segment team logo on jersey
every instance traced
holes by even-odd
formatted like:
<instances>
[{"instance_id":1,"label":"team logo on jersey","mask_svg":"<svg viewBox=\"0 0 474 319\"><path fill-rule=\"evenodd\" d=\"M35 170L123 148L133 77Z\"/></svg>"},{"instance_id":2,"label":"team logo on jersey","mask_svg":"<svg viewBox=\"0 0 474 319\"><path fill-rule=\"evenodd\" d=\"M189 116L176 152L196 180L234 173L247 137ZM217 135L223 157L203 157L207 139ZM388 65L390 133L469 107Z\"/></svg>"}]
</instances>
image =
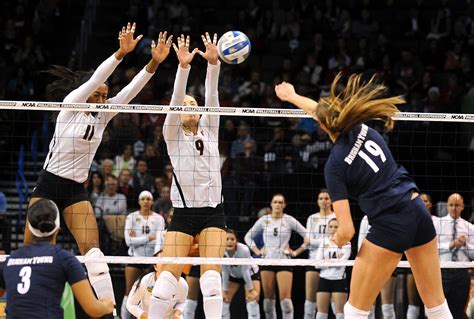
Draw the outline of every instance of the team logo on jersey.
<instances>
[{"instance_id":1,"label":"team logo on jersey","mask_svg":"<svg viewBox=\"0 0 474 319\"><path fill-rule=\"evenodd\" d=\"M147 291L150 293L152 293L153 287L147 287Z\"/></svg>"},{"instance_id":2,"label":"team logo on jersey","mask_svg":"<svg viewBox=\"0 0 474 319\"><path fill-rule=\"evenodd\" d=\"M265 220L264 222L266 225L270 224L270 221L269 220Z\"/></svg>"},{"instance_id":3,"label":"team logo on jersey","mask_svg":"<svg viewBox=\"0 0 474 319\"><path fill-rule=\"evenodd\" d=\"M313 221L317 223L317 221L318 223L320 218L315 216L314 216L312 219Z\"/></svg>"},{"instance_id":4,"label":"team logo on jersey","mask_svg":"<svg viewBox=\"0 0 474 319\"><path fill-rule=\"evenodd\" d=\"M138 216L136 219L136 222L140 222L141 220L140 216L139 218Z\"/></svg>"}]
</instances>

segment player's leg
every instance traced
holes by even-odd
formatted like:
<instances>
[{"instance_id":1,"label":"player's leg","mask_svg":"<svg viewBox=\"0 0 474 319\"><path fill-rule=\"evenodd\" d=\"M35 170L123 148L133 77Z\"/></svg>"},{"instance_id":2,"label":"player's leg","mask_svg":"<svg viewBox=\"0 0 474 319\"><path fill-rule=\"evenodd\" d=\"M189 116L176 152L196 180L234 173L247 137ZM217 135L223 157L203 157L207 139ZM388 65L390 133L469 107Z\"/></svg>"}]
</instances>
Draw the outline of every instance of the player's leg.
<instances>
[{"instance_id":1,"label":"player's leg","mask_svg":"<svg viewBox=\"0 0 474 319\"><path fill-rule=\"evenodd\" d=\"M328 317L329 308L331 296L331 293L323 291L319 291L318 290L316 299L317 301L317 308L316 319L327 319Z\"/></svg>"},{"instance_id":2,"label":"player's leg","mask_svg":"<svg viewBox=\"0 0 474 319\"><path fill-rule=\"evenodd\" d=\"M188 284L188 297L187 295L185 310L184 315L184 319L194 319L196 309L198 304L199 292L200 287L199 284L199 272L199 266L192 266L197 267L198 271L197 272L197 276L191 275L191 273L187 276L186 275L186 280ZM194 272L192 269L191 272Z\"/></svg>"},{"instance_id":3,"label":"player's leg","mask_svg":"<svg viewBox=\"0 0 474 319\"><path fill-rule=\"evenodd\" d=\"M184 265L167 264L162 266L162 270L154 286L150 300L150 305L148 319L162 319L170 305L173 297L176 294L178 286L178 279L181 274ZM187 257L193 243L194 238L193 236L182 232L174 231L167 231L165 238L165 242L163 248L162 257Z\"/></svg>"},{"instance_id":4,"label":"player's leg","mask_svg":"<svg viewBox=\"0 0 474 319\"><path fill-rule=\"evenodd\" d=\"M397 278L392 275L387 281L381 291L381 299L383 318L386 319L395 319L396 317L394 307L394 292L396 280L396 279Z\"/></svg>"},{"instance_id":5,"label":"player's leg","mask_svg":"<svg viewBox=\"0 0 474 319\"><path fill-rule=\"evenodd\" d=\"M203 307L206 318L221 318L222 314L223 299L222 296L222 280L219 265L201 265L201 274L200 281L201 291L203 295ZM201 257L223 257L227 238L227 234L225 230L215 227L208 227L200 232L199 243L199 252Z\"/></svg>"},{"instance_id":6,"label":"player's leg","mask_svg":"<svg viewBox=\"0 0 474 319\"><path fill-rule=\"evenodd\" d=\"M233 298L240 287L240 284L229 280L228 284L228 288L226 294L226 298L223 303L222 316L223 319L230 319L230 306Z\"/></svg>"},{"instance_id":7,"label":"player's leg","mask_svg":"<svg viewBox=\"0 0 474 319\"><path fill-rule=\"evenodd\" d=\"M259 305L261 286L260 280L256 279L255 278L252 282L254 289L257 293L255 299L250 299L248 296L248 290L245 290L246 300L246 306L248 314L248 318L260 319L260 309Z\"/></svg>"},{"instance_id":8,"label":"player's leg","mask_svg":"<svg viewBox=\"0 0 474 319\"><path fill-rule=\"evenodd\" d=\"M277 319L276 312L276 296L275 292L276 288L276 273L272 270L265 270L265 267L262 267L261 274L262 290L263 288L264 300L263 305L266 319Z\"/></svg>"},{"instance_id":9,"label":"player's leg","mask_svg":"<svg viewBox=\"0 0 474 319\"><path fill-rule=\"evenodd\" d=\"M316 269L307 269L305 276L305 292L304 315L304 319L313 319L315 315L316 307L316 292L318 284L319 278L319 272L316 271Z\"/></svg>"},{"instance_id":10,"label":"player's leg","mask_svg":"<svg viewBox=\"0 0 474 319\"><path fill-rule=\"evenodd\" d=\"M143 272L140 268L135 268L137 267L127 265L124 272L125 274L125 291L122 303L121 309L121 313L122 319L129 318L131 318L131 314L128 311L126 307L128 296L133 285Z\"/></svg>"},{"instance_id":11,"label":"player's leg","mask_svg":"<svg viewBox=\"0 0 474 319\"><path fill-rule=\"evenodd\" d=\"M427 310L427 317L436 319L441 318L446 319L453 318L449 310L443 291L437 243L436 238L423 245L411 248L405 252L406 255L411 267L420 296Z\"/></svg>"},{"instance_id":12,"label":"player's leg","mask_svg":"<svg viewBox=\"0 0 474 319\"><path fill-rule=\"evenodd\" d=\"M409 319L418 319L420 311L419 300L419 296L414 278L412 273L408 273L406 278L407 292L408 306L406 318Z\"/></svg>"},{"instance_id":13,"label":"player's leg","mask_svg":"<svg viewBox=\"0 0 474 319\"><path fill-rule=\"evenodd\" d=\"M349 299L344 308L344 314L346 319L359 318L367 318L370 309L380 291L396 267L401 258L401 254L389 250L378 246L366 239L363 243L354 264L351 281L351 286Z\"/></svg>"},{"instance_id":14,"label":"player's leg","mask_svg":"<svg viewBox=\"0 0 474 319\"><path fill-rule=\"evenodd\" d=\"M292 286L293 278L293 273L290 271L279 271L276 275L277 282L279 291L280 304L282 312L282 319L292 319L294 316L294 312L293 303L291 297Z\"/></svg>"},{"instance_id":15,"label":"player's leg","mask_svg":"<svg viewBox=\"0 0 474 319\"><path fill-rule=\"evenodd\" d=\"M335 311L336 319L343 319L344 317L343 310L344 312L344 306L347 301L347 293L343 292L333 292L332 295L332 299L334 300L335 306Z\"/></svg>"}]
</instances>

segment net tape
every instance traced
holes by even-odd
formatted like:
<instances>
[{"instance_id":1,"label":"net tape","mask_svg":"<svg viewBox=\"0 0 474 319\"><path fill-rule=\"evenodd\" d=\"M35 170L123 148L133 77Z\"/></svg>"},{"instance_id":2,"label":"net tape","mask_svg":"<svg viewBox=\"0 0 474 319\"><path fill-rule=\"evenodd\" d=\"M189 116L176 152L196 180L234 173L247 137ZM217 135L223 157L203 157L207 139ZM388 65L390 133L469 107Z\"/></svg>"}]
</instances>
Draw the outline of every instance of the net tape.
<instances>
[{"instance_id":1,"label":"net tape","mask_svg":"<svg viewBox=\"0 0 474 319\"><path fill-rule=\"evenodd\" d=\"M93 112L143 113L165 114L170 113L206 114L215 115L240 116L290 117L309 118L312 117L302 110L296 109L261 108L239 107L217 107L195 106L172 106L168 105L116 104L73 103L51 102L25 101L0 101L0 109L12 110L62 111L63 110ZM458 122L465 122L474 123L474 114L433 113L399 112L394 118L395 120L410 121Z\"/></svg>"},{"instance_id":2,"label":"net tape","mask_svg":"<svg viewBox=\"0 0 474 319\"><path fill-rule=\"evenodd\" d=\"M277 259L255 258L215 258L193 257L140 257L118 256L90 257L80 256L76 256L81 263L88 262L114 264L182 264L205 265L248 265L271 266L313 266L317 268L330 267L353 266L355 261L353 260L345 260L341 261L329 260L301 259ZM441 261L441 268L474 268L474 262L463 262ZM402 268L410 268L408 261L400 261L397 267ZM4 262L8 255L0 255L0 262Z\"/></svg>"}]
</instances>

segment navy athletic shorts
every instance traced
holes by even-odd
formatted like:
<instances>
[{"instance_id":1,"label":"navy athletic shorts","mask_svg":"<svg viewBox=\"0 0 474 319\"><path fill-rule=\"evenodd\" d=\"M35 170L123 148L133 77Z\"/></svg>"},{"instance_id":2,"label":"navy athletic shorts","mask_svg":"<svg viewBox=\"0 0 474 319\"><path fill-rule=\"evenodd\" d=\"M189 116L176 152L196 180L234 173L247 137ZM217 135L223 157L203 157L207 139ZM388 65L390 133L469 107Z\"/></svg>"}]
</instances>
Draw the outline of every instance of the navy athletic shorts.
<instances>
[{"instance_id":1,"label":"navy athletic shorts","mask_svg":"<svg viewBox=\"0 0 474 319\"><path fill-rule=\"evenodd\" d=\"M317 292L325 292L334 293L332 292L347 293L348 291L348 287L346 279L335 280L331 280L324 278L320 277L318 283Z\"/></svg>"},{"instance_id":2,"label":"navy athletic shorts","mask_svg":"<svg viewBox=\"0 0 474 319\"><path fill-rule=\"evenodd\" d=\"M168 231L173 231L185 233L194 237L196 234L200 233L204 229L212 227L226 230L226 221L222 204L218 204L215 208L211 207L195 208L174 208L174 213L173 218L169 226Z\"/></svg>"},{"instance_id":3,"label":"navy athletic shorts","mask_svg":"<svg viewBox=\"0 0 474 319\"><path fill-rule=\"evenodd\" d=\"M89 201L89 199L85 189L84 184L71 180L60 177L45 170L41 170L37 183L30 198L37 197L51 200L57 205L60 212L62 212L65 208L82 201Z\"/></svg>"},{"instance_id":4,"label":"navy athletic shorts","mask_svg":"<svg viewBox=\"0 0 474 319\"><path fill-rule=\"evenodd\" d=\"M436 233L430 213L427 211L423 202L419 196L414 199L404 203L404 206L399 206L383 212L368 220L371 227L367 235L366 239L379 246L397 253L402 253L408 249L426 244L435 238Z\"/></svg>"}]
</instances>

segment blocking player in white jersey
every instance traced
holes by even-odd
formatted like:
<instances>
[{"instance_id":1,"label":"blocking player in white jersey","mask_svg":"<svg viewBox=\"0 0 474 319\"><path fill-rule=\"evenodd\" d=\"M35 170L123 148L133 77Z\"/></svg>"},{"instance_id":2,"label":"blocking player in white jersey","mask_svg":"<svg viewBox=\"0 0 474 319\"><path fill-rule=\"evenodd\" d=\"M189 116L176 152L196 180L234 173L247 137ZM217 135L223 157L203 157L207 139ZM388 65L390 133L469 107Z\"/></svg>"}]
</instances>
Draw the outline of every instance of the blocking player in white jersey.
<instances>
[{"instance_id":1,"label":"blocking player in white jersey","mask_svg":"<svg viewBox=\"0 0 474 319\"><path fill-rule=\"evenodd\" d=\"M275 194L272 199L271 204L271 214L261 217L247 233L245 236L245 241L255 254L271 259L287 259L298 256L301 253L306 250L307 243L307 231L305 227L293 217L283 212L286 205L284 196L281 194ZM294 312L291 297L293 270L291 266L261 266L260 268L262 285L264 294L264 311L267 319L276 319L276 289L275 282L278 286L279 296L283 319L292 319ZM289 246L289 241L293 230L305 239L305 243L296 250L292 250ZM258 233L263 233L263 238L264 246L261 250L257 247L253 239Z\"/></svg>"},{"instance_id":2,"label":"blocking player in white jersey","mask_svg":"<svg viewBox=\"0 0 474 319\"><path fill-rule=\"evenodd\" d=\"M130 294L126 304L127 309L131 314L137 318L149 318L149 311L151 292L155 286L157 277L161 270L161 265L155 265L153 270L146 274L145 274L135 282L130 292ZM185 307L186 297L188 293L188 284L184 278L180 277L176 293L173 297L168 308L165 312L162 318L165 319L183 319L183 316Z\"/></svg>"},{"instance_id":3,"label":"blocking player in white jersey","mask_svg":"<svg viewBox=\"0 0 474 319\"><path fill-rule=\"evenodd\" d=\"M95 216L83 184L86 180L94 157L106 126L116 113L97 113L63 110L58 114L55 130L46 159L30 201L29 207L42 198L50 199L56 203L63 215L64 221L74 237L82 255L93 257L99 257L104 255L99 248L99 234ZM166 40L166 33L161 33L157 45L153 42L151 46L152 58L143 70L138 73L132 81L113 98L108 99L108 86L104 83L125 56L134 49L141 36L134 38L135 26L129 23L119 34L120 48L97 68L93 74L82 72L75 72L63 67L56 66L49 73L59 78L47 87L48 98L55 101L63 101L69 103L129 103L152 77L158 66L168 55L171 43L171 37ZM113 296L112 284L108 266L104 263L90 263L86 262L87 274L92 285L98 297ZM25 243L30 243L32 238L29 228L25 226Z\"/></svg>"},{"instance_id":4,"label":"blocking player in white jersey","mask_svg":"<svg viewBox=\"0 0 474 319\"><path fill-rule=\"evenodd\" d=\"M246 309L247 307L248 318L260 318L259 296L260 294L260 280L259 267L256 265L222 265L223 288L224 300L222 318L230 319L230 306L233 298L239 289L241 285L245 284ZM228 229L227 232L227 242L225 254L225 257L232 258L251 258L251 254L248 246L238 242L237 235L234 230Z\"/></svg>"},{"instance_id":5,"label":"blocking player in white jersey","mask_svg":"<svg viewBox=\"0 0 474 319\"><path fill-rule=\"evenodd\" d=\"M306 228L308 232L309 243L308 247L309 253L309 259L316 259L316 254L318 249L324 240L328 238L327 230L329 221L336 217L334 212L330 209L332 203L328 191L322 188L317 197L317 203L319 208L319 212L309 216L307 220ZM305 281L306 285L305 290L306 292L304 308L304 319L313 319L315 315L316 305L316 292L318 284L320 270L312 266L307 266L306 269Z\"/></svg>"},{"instance_id":6,"label":"blocking player in white jersey","mask_svg":"<svg viewBox=\"0 0 474 319\"><path fill-rule=\"evenodd\" d=\"M327 319L331 296L334 301L336 313L336 319L343 319L344 317L343 311L344 305L347 300L347 294L348 288L345 271L345 266L340 267L323 267L320 272L320 277L317 290L317 310L316 319ZM334 241L334 235L338 228L338 222L335 217L328 222L328 233L329 237L322 242L317 251L316 256L316 260L348 260L351 254L351 244L349 242L339 248L337 244Z\"/></svg>"},{"instance_id":7,"label":"blocking player in white jersey","mask_svg":"<svg viewBox=\"0 0 474 319\"><path fill-rule=\"evenodd\" d=\"M152 211L151 207L153 203L153 195L148 191L142 191L138 199L140 210L129 214L126 219L124 231L125 242L129 248L128 255L135 257L152 257L156 252L161 251L163 242L163 235L165 227L165 222L162 216ZM149 268L149 264L130 264L125 267L125 292L122 304L121 313L122 319L128 318L126 311L127 298L134 282L142 275L145 270Z\"/></svg>"},{"instance_id":8,"label":"blocking player in white jersey","mask_svg":"<svg viewBox=\"0 0 474 319\"><path fill-rule=\"evenodd\" d=\"M174 210L174 216L166 234L162 256L169 257L186 257L193 245L194 237L199 232L199 257L223 257L226 243L226 224L221 199L222 184L220 170L220 157L218 147L219 115L168 114L163 127L163 133L173 168L173 177L171 194ZM190 69L190 64L195 54L199 53L207 62L207 72L205 84L205 106L218 107L218 81L220 69L217 48L217 34L211 39L208 33L201 37L207 51L194 50L189 52L189 37L178 37L178 47L173 43L179 62L171 101L171 105L197 106L197 102L192 96L186 95L186 86ZM206 318L221 318L223 301L220 265L201 265L200 285L203 296L203 307ZM165 265L154 288L150 308L150 319L161 318L177 288L183 265Z\"/></svg>"}]
</instances>

